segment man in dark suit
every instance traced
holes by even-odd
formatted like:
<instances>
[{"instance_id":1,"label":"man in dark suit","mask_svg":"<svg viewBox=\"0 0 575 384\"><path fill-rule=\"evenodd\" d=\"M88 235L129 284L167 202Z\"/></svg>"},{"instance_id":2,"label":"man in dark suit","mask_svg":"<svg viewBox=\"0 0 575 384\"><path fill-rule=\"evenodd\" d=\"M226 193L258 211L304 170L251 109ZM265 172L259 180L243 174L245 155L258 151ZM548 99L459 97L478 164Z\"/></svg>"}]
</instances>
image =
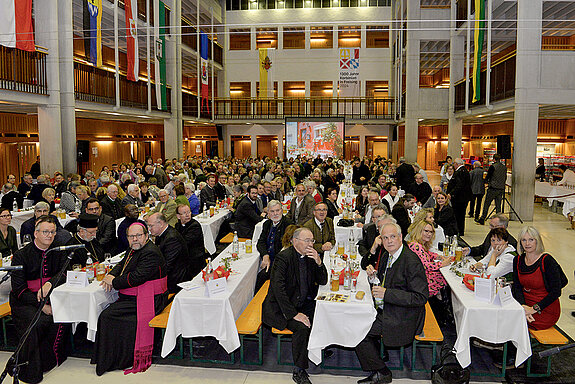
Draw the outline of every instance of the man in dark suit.
<instances>
[{"instance_id":1,"label":"man in dark suit","mask_svg":"<svg viewBox=\"0 0 575 384\"><path fill-rule=\"evenodd\" d=\"M37 178L37 184L36 184L32 187L30 192L28 196L28 198L32 200L34 205L38 202L42 201L42 193L45 189L50 187L47 180L45 175L39 175Z\"/></svg>"},{"instance_id":2,"label":"man in dark suit","mask_svg":"<svg viewBox=\"0 0 575 384\"><path fill-rule=\"evenodd\" d=\"M10 183L6 183L2 188L3 195L1 199L1 207L7 209L11 211L13 210L13 204L15 200L18 208L23 209L23 197L19 193L14 190L14 186Z\"/></svg>"},{"instance_id":3,"label":"man in dark suit","mask_svg":"<svg viewBox=\"0 0 575 384\"><path fill-rule=\"evenodd\" d=\"M27 220L23 222L20 228L20 239L23 244L25 235L30 235L32 240L34 239L35 235L35 226L36 222L41 216L48 215L50 207L48 203L44 202L38 202L34 207L34 216ZM62 227L58 219L55 216L51 215L55 219L56 227L57 232L53 243L59 246L64 245L71 239L72 235L66 230Z\"/></svg>"},{"instance_id":4,"label":"man in dark suit","mask_svg":"<svg viewBox=\"0 0 575 384\"><path fill-rule=\"evenodd\" d=\"M263 219L261 211L257 204L258 192L258 188L251 184L247 189L246 197L240 202L235 213L236 229L238 236L244 238L252 238L254 230L256 224Z\"/></svg>"},{"instance_id":5,"label":"man in dark suit","mask_svg":"<svg viewBox=\"0 0 575 384\"><path fill-rule=\"evenodd\" d=\"M317 252L313 247L314 236L308 228L299 228L294 233L291 246L276 255L271 271L270 287L262 306L262 320L267 325L282 330L287 328L293 332L292 343L292 350L294 365L293 380L299 384L311 383L306 370L309 366L307 349L315 305L315 298L319 286L327 283L328 277L326 268Z\"/></svg>"},{"instance_id":6,"label":"man in dark suit","mask_svg":"<svg viewBox=\"0 0 575 384\"><path fill-rule=\"evenodd\" d=\"M177 284L191 279L188 256L188 249L185 241L178 231L168 224L165 216L162 213L158 212L147 217L147 223L151 235L155 237L154 242L160 250L166 262L167 285L169 293L177 293L180 289Z\"/></svg>"},{"instance_id":7,"label":"man in dark suit","mask_svg":"<svg viewBox=\"0 0 575 384\"><path fill-rule=\"evenodd\" d=\"M488 252L491 246L491 239L489 233L485 238L483 243L477 246L471 247L463 247L463 255L465 256L469 255L478 258L483 258ZM502 214L496 214L490 219L489 224L490 229L501 228L508 230L509 218ZM517 241L510 233L509 235L508 244L512 246L517 250Z\"/></svg>"},{"instance_id":8,"label":"man in dark suit","mask_svg":"<svg viewBox=\"0 0 575 384\"><path fill-rule=\"evenodd\" d=\"M261 258L260 271L257 276L255 292L269 279L271 266L275 257L282 249L282 239L288 226L293 223L288 218L283 216L283 211L282 204L276 200L271 200L268 205L268 219L263 224L261 233L257 242L257 249Z\"/></svg>"},{"instance_id":9,"label":"man in dark suit","mask_svg":"<svg viewBox=\"0 0 575 384\"><path fill-rule=\"evenodd\" d=\"M157 186L161 189L163 189L168 182L167 176L165 172L160 166L152 165L147 165L145 168L146 173L148 176L147 182L151 177L155 177L157 181Z\"/></svg>"},{"instance_id":10,"label":"man in dark suit","mask_svg":"<svg viewBox=\"0 0 575 384\"><path fill-rule=\"evenodd\" d=\"M178 205L176 212L177 214L178 221L175 226L175 228L181 235L184 239L186 243L188 251L188 260L190 272L189 274L191 278L197 275L205 266L206 254L202 228L200 223L196 220L192 218L191 210L189 205Z\"/></svg>"},{"instance_id":11,"label":"man in dark suit","mask_svg":"<svg viewBox=\"0 0 575 384\"><path fill-rule=\"evenodd\" d=\"M21 182L18 186L18 191L24 199L28 194L31 190L33 185L33 179L31 174L30 173L26 173L23 177Z\"/></svg>"},{"instance_id":12,"label":"man in dark suit","mask_svg":"<svg viewBox=\"0 0 575 384\"><path fill-rule=\"evenodd\" d=\"M447 193L452 205L459 232L459 236L463 236L465 228L465 216L467 209L468 202L471 200L472 194L470 177L469 172L466 168L462 159L457 157L454 161L456 169L447 187Z\"/></svg>"},{"instance_id":13,"label":"man in dark suit","mask_svg":"<svg viewBox=\"0 0 575 384\"><path fill-rule=\"evenodd\" d=\"M214 187L214 192L218 200L223 200L227 197L227 193L225 185L227 181L227 175L221 172L218 176L218 180L215 186Z\"/></svg>"},{"instance_id":14,"label":"man in dark suit","mask_svg":"<svg viewBox=\"0 0 575 384\"><path fill-rule=\"evenodd\" d=\"M370 223L365 224L362 228L362 237L358 244L358 250L360 255L364 258L368 257L370 253L369 252L373 244L376 237L379 236L379 232L383 223L383 219L380 224L380 217L385 216L393 220L394 224L397 221L390 215L386 215L386 212L384 208L379 207L374 209L372 215Z\"/></svg>"},{"instance_id":15,"label":"man in dark suit","mask_svg":"<svg viewBox=\"0 0 575 384\"><path fill-rule=\"evenodd\" d=\"M432 193L431 187L428 183L424 181L423 175L417 173L414 178L415 182L411 184L410 189L406 192L408 192L415 196L416 200L422 204L424 204L428 200Z\"/></svg>"},{"instance_id":16,"label":"man in dark suit","mask_svg":"<svg viewBox=\"0 0 575 384\"><path fill-rule=\"evenodd\" d=\"M292 198L290 209L287 216L293 223L300 226L304 224L313 217L313 208L316 202L312 197L308 194L304 185L300 183L295 187L296 197Z\"/></svg>"},{"instance_id":17,"label":"man in dark suit","mask_svg":"<svg viewBox=\"0 0 575 384\"><path fill-rule=\"evenodd\" d=\"M352 177L352 183L358 186L367 185L369 180L371 177L371 173L368 167L362 162L357 157L354 161L354 165L352 171L353 172Z\"/></svg>"},{"instance_id":18,"label":"man in dark suit","mask_svg":"<svg viewBox=\"0 0 575 384\"><path fill-rule=\"evenodd\" d=\"M394 206L391 213L393 217L397 220L397 224L401 227L403 236L407 236L409 226L411 225L411 221L408 210L412 208L415 204L415 199L413 195L409 194L405 194Z\"/></svg>"},{"instance_id":19,"label":"man in dark suit","mask_svg":"<svg viewBox=\"0 0 575 384\"><path fill-rule=\"evenodd\" d=\"M313 233L315 242L314 245L315 250L321 255L326 251L330 251L335 245L335 233L333 220L327 217L327 205L322 202L315 204L313 211L314 217L305 223L304 227L309 229Z\"/></svg>"},{"instance_id":20,"label":"man in dark suit","mask_svg":"<svg viewBox=\"0 0 575 384\"><path fill-rule=\"evenodd\" d=\"M376 319L366 337L355 348L362 370L372 372L368 377L357 382L361 384L370 384L391 383L392 375L380 355L380 339L386 347L400 347L412 343L415 336L422 332L425 318L425 307L428 297L428 285L425 270L418 256L409 249L402 241L401 228L396 224L385 224L381 230L381 243L376 252L377 257L375 265L369 264L366 269L368 275L376 275L380 282L372 286L372 294L375 300L377 311Z\"/></svg>"},{"instance_id":21,"label":"man in dark suit","mask_svg":"<svg viewBox=\"0 0 575 384\"><path fill-rule=\"evenodd\" d=\"M102 198L100 204L102 209L102 213L110 217L114 220L124 217L124 213L121 204L120 200L118 198L118 186L111 184L107 188L107 195Z\"/></svg>"},{"instance_id":22,"label":"man in dark suit","mask_svg":"<svg viewBox=\"0 0 575 384\"><path fill-rule=\"evenodd\" d=\"M200 212L203 212L204 208L208 208L212 206L215 206L217 198L215 192L214 188L216 183L216 178L214 174L209 174L206 181L206 185L200 192Z\"/></svg>"},{"instance_id":23,"label":"man in dark suit","mask_svg":"<svg viewBox=\"0 0 575 384\"><path fill-rule=\"evenodd\" d=\"M402 189L407 191L414 182L415 171L412 165L406 162L404 157L400 157L399 162L400 165L397 167L396 172L397 185Z\"/></svg>"},{"instance_id":24,"label":"man in dark suit","mask_svg":"<svg viewBox=\"0 0 575 384\"><path fill-rule=\"evenodd\" d=\"M94 198L88 198L86 205L86 213L98 216L98 229L96 238L102 247L106 252L114 253L117 247L116 225L114 219L106 214L102 213L102 208L100 202Z\"/></svg>"}]
</instances>

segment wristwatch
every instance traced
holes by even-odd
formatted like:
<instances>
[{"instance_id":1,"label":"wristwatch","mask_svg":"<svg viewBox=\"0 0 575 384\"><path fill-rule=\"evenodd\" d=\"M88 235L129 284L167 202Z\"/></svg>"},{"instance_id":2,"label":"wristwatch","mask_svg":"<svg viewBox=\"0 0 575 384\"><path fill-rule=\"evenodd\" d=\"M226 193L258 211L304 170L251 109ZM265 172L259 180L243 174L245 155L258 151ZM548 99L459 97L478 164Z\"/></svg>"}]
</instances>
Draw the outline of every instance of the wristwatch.
<instances>
[{"instance_id":1,"label":"wristwatch","mask_svg":"<svg viewBox=\"0 0 575 384\"><path fill-rule=\"evenodd\" d=\"M541 314L541 309L539 305L538 304L534 304L532 308L539 314Z\"/></svg>"}]
</instances>

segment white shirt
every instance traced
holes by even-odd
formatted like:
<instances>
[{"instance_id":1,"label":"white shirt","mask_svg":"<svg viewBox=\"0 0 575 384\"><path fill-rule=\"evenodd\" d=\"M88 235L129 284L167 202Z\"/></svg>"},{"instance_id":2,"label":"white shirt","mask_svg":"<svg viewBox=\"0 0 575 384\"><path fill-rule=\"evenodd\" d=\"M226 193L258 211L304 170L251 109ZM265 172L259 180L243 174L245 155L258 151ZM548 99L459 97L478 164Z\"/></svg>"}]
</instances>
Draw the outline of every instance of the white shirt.
<instances>
[{"instance_id":1,"label":"white shirt","mask_svg":"<svg viewBox=\"0 0 575 384\"><path fill-rule=\"evenodd\" d=\"M392 258L391 261L390 263L388 258L388 266L391 267L398 259L403 249L403 243L398 250L389 256Z\"/></svg>"},{"instance_id":2,"label":"white shirt","mask_svg":"<svg viewBox=\"0 0 575 384\"><path fill-rule=\"evenodd\" d=\"M489 266L485 272L493 279L503 276L513 271L513 261L515 256L511 252L517 251L512 245L508 245L501 255L497 257L495 266ZM485 257L479 261L484 267L488 265L492 254L494 250L491 246L489 250Z\"/></svg>"},{"instance_id":3,"label":"white shirt","mask_svg":"<svg viewBox=\"0 0 575 384\"><path fill-rule=\"evenodd\" d=\"M575 172L569 169L568 169L564 172L563 177L557 184L558 185L575 185Z\"/></svg>"},{"instance_id":4,"label":"white shirt","mask_svg":"<svg viewBox=\"0 0 575 384\"><path fill-rule=\"evenodd\" d=\"M320 229L320 231L321 229L323 234L323 229L321 223L318 219L314 217L314 218L316 224ZM324 219L324 227L326 223Z\"/></svg>"},{"instance_id":5,"label":"white shirt","mask_svg":"<svg viewBox=\"0 0 575 384\"><path fill-rule=\"evenodd\" d=\"M382 198L385 199L389 204L390 210L392 210L394 206L399 199L399 194L396 195L395 198L393 197L388 193Z\"/></svg>"}]
</instances>

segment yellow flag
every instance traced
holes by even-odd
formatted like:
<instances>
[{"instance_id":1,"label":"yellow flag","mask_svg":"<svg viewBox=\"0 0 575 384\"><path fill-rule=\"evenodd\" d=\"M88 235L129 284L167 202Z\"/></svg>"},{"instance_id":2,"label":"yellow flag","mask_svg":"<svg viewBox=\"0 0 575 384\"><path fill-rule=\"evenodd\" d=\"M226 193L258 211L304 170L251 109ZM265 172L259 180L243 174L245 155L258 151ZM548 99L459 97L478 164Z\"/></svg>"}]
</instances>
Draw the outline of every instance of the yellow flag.
<instances>
[{"instance_id":1,"label":"yellow flag","mask_svg":"<svg viewBox=\"0 0 575 384\"><path fill-rule=\"evenodd\" d=\"M273 61L273 57L274 49L263 48L259 48L259 71L260 75L259 90L259 98L274 98L274 85L272 75Z\"/></svg>"}]
</instances>

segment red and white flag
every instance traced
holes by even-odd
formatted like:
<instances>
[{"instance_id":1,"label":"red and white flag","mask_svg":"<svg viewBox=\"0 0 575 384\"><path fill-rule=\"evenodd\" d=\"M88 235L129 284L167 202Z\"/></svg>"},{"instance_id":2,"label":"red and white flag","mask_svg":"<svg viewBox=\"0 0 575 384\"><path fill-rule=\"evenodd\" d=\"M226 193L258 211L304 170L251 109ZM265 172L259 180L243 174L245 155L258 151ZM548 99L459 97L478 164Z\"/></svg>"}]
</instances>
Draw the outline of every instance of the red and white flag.
<instances>
[{"instance_id":1,"label":"red and white flag","mask_svg":"<svg viewBox=\"0 0 575 384\"><path fill-rule=\"evenodd\" d=\"M138 16L137 5L137 0L125 0L125 13L126 27L127 49L127 54L128 68L127 79L133 81L138 81L139 73L139 56L137 34L137 20Z\"/></svg>"},{"instance_id":2,"label":"red and white flag","mask_svg":"<svg viewBox=\"0 0 575 384\"><path fill-rule=\"evenodd\" d=\"M0 45L13 48L29 51L35 51L32 15L32 0L0 0Z\"/></svg>"}]
</instances>

